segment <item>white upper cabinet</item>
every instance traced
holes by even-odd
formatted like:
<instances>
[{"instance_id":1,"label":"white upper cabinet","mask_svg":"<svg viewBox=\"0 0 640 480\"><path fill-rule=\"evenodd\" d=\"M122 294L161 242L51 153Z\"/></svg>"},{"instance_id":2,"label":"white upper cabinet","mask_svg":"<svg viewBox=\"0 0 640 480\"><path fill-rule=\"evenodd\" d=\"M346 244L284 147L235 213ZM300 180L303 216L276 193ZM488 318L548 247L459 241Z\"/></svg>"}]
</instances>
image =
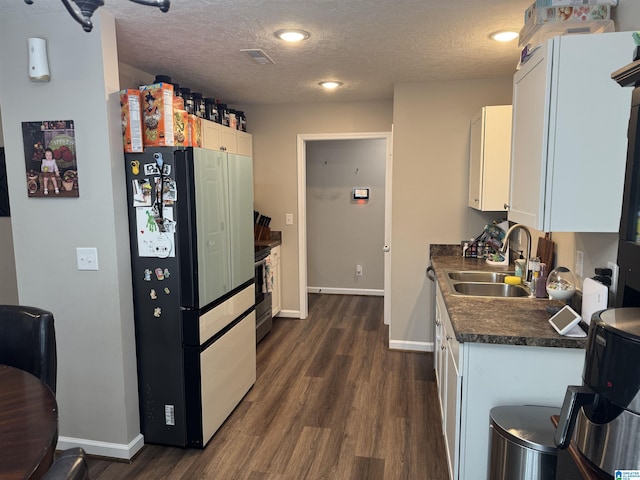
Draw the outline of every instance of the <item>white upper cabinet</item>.
<instances>
[{"instance_id":1,"label":"white upper cabinet","mask_svg":"<svg viewBox=\"0 0 640 480\"><path fill-rule=\"evenodd\" d=\"M468 206L483 211L503 211L509 200L510 162L512 110L511 104L500 106L485 106L474 117L471 122L469 176L469 191Z\"/></svg>"},{"instance_id":2,"label":"white upper cabinet","mask_svg":"<svg viewBox=\"0 0 640 480\"><path fill-rule=\"evenodd\" d=\"M223 151L227 153L237 154L252 157L252 138L251 134L227 127L205 119L201 120L203 148Z\"/></svg>"},{"instance_id":3,"label":"white upper cabinet","mask_svg":"<svg viewBox=\"0 0 640 480\"><path fill-rule=\"evenodd\" d=\"M513 90L513 120L510 195L508 219L542 231L591 232L617 232L619 228L627 145L627 133L632 89L619 87L611 78L611 73L632 61L635 46L630 32L559 36L548 40L539 47L515 74Z\"/></svg>"}]
</instances>

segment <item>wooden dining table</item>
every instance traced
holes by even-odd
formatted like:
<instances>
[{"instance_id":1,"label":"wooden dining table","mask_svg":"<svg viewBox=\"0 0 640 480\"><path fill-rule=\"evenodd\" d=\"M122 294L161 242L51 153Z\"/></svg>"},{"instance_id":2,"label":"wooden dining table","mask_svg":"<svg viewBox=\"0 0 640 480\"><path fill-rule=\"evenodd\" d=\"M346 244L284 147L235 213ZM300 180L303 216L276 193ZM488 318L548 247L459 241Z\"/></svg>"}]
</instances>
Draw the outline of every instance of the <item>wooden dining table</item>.
<instances>
[{"instance_id":1,"label":"wooden dining table","mask_svg":"<svg viewBox=\"0 0 640 480\"><path fill-rule=\"evenodd\" d=\"M0 365L0 480L27 479L40 479L52 463L58 436L58 409L54 393L38 378L22 370L4 365Z\"/></svg>"}]
</instances>

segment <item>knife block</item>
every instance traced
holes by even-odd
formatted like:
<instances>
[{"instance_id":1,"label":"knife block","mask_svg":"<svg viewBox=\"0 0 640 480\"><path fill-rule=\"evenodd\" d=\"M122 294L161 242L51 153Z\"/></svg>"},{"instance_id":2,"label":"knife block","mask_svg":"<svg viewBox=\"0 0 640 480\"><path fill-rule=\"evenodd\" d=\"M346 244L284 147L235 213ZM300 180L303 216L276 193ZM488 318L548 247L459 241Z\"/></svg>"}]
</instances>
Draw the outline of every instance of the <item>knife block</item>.
<instances>
[{"instance_id":1,"label":"knife block","mask_svg":"<svg viewBox=\"0 0 640 480\"><path fill-rule=\"evenodd\" d=\"M254 240L257 241L267 241L271 239L271 232L270 228L265 226L259 225L254 225Z\"/></svg>"}]
</instances>

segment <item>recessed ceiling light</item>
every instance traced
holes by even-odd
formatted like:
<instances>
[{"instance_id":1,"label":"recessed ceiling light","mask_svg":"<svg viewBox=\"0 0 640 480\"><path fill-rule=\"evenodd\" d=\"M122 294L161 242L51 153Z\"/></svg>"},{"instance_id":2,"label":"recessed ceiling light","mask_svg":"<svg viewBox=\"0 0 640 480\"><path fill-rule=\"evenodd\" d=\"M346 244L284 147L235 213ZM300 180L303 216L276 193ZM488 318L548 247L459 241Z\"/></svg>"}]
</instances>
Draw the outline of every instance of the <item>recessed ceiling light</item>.
<instances>
[{"instance_id":1,"label":"recessed ceiling light","mask_svg":"<svg viewBox=\"0 0 640 480\"><path fill-rule=\"evenodd\" d=\"M310 36L309 32L303 30L297 29L282 29L284 30L279 30L274 33L275 36L285 41L295 43L306 39Z\"/></svg>"},{"instance_id":2,"label":"recessed ceiling light","mask_svg":"<svg viewBox=\"0 0 640 480\"><path fill-rule=\"evenodd\" d=\"M328 90L333 90L343 85L343 83L338 81L324 81L319 83L319 85Z\"/></svg>"},{"instance_id":3,"label":"recessed ceiling light","mask_svg":"<svg viewBox=\"0 0 640 480\"><path fill-rule=\"evenodd\" d=\"M496 41L503 42L508 42L518 38L519 34L518 32L512 31L498 31L491 34L490 38Z\"/></svg>"}]
</instances>

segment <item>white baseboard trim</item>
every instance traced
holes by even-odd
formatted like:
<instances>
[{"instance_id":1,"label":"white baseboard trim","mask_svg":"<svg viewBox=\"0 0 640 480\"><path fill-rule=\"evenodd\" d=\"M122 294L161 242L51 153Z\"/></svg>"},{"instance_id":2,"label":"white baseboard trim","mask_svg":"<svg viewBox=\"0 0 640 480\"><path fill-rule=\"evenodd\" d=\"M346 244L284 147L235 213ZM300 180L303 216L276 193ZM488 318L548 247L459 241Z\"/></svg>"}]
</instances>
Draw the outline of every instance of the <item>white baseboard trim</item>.
<instances>
[{"instance_id":1,"label":"white baseboard trim","mask_svg":"<svg viewBox=\"0 0 640 480\"><path fill-rule=\"evenodd\" d=\"M424 352L434 352L434 342L419 342L411 341L389 340L389 348L392 350L419 351Z\"/></svg>"},{"instance_id":2,"label":"white baseboard trim","mask_svg":"<svg viewBox=\"0 0 640 480\"><path fill-rule=\"evenodd\" d=\"M131 460L135 455L144 445L144 438L142 434L138 434L129 444L119 444L107 442L103 442L79 438L59 436L57 444L56 450L64 450L75 447L82 447L88 454L93 455L118 459Z\"/></svg>"},{"instance_id":3,"label":"white baseboard trim","mask_svg":"<svg viewBox=\"0 0 640 480\"><path fill-rule=\"evenodd\" d=\"M294 318L300 319L300 311L298 310L281 310L277 315L277 317Z\"/></svg>"},{"instance_id":4,"label":"white baseboard trim","mask_svg":"<svg viewBox=\"0 0 640 480\"><path fill-rule=\"evenodd\" d=\"M355 295L378 296L384 296L384 290L376 289L364 289L342 288L316 287L307 287L307 293L337 294L346 295Z\"/></svg>"}]
</instances>

